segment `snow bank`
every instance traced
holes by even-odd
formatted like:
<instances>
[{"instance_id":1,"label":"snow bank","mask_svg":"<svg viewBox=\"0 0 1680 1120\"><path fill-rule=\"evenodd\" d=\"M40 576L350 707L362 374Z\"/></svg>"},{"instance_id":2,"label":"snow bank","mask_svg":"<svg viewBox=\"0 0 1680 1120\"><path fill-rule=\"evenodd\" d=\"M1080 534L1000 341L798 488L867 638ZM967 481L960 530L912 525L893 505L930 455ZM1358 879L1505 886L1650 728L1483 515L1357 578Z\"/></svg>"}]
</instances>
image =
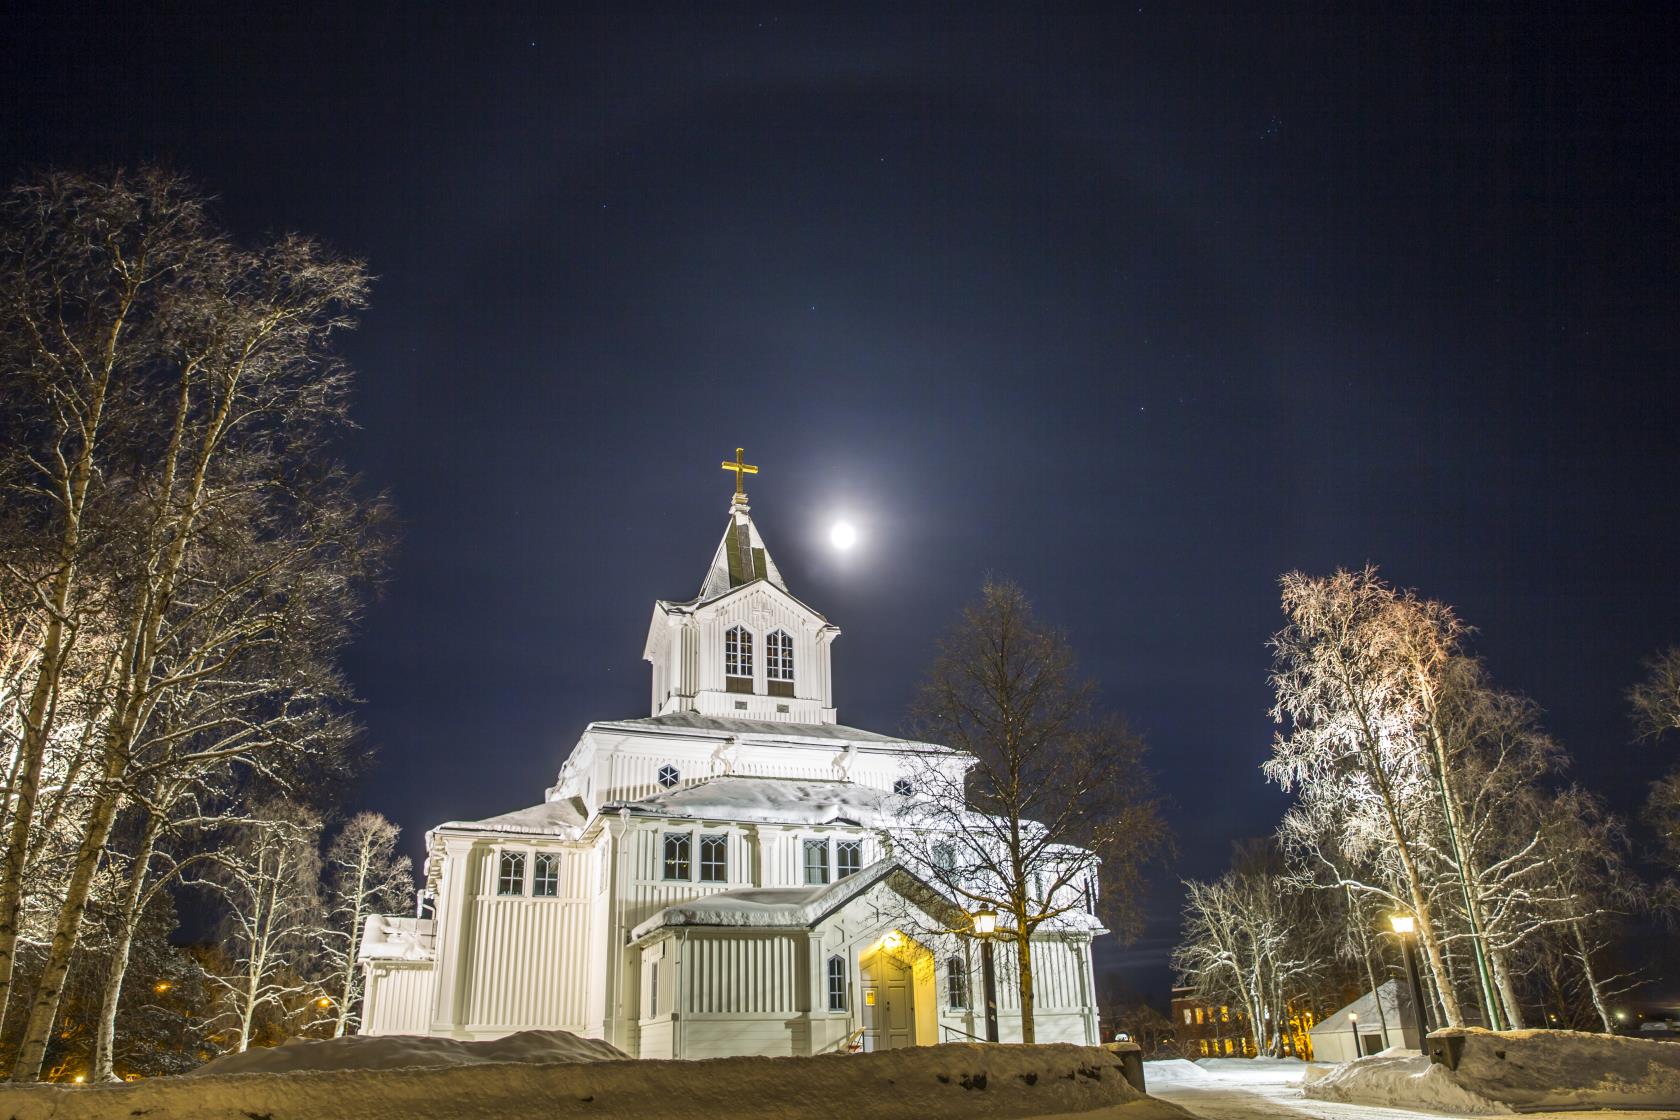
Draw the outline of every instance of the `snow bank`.
<instances>
[{"instance_id":1,"label":"snow bank","mask_svg":"<svg viewBox=\"0 0 1680 1120\"><path fill-rule=\"evenodd\" d=\"M924 1120L939 1117L1021 1118L1093 1112L1126 1120L1188 1120L1182 1109L1141 1096L1126 1083L1119 1057L1101 1049L1059 1044L1037 1046L951 1044L854 1055L828 1055L811 1058L724 1058L701 1061L507 1061L428 1068L345 1069L205 1074L107 1086L0 1086L0 1115L23 1120L236 1120L272 1116L276 1120L463 1120L590 1117L600 1120Z\"/></svg>"},{"instance_id":2,"label":"snow bank","mask_svg":"<svg viewBox=\"0 0 1680 1120\"><path fill-rule=\"evenodd\" d=\"M1408 1109L1421 1109L1470 1116L1510 1114L1514 1109L1468 1089L1443 1065L1433 1064L1426 1056L1369 1056L1331 1068L1322 1074L1307 1078L1302 1088L1303 1096L1316 1099Z\"/></svg>"},{"instance_id":3,"label":"snow bank","mask_svg":"<svg viewBox=\"0 0 1680 1120\"><path fill-rule=\"evenodd\" d=\"M493 1040L467 1041L411 1035L355 1036L329 1040L295 1040L276 1048L261 1047L215 1059L186 1076L313 1071L445 1068L487 1063L568 1063L623 1060L629 1055L602 1040L582 1038L565 1031L528 1030Z\"/></svg>"},{"instance_id":4,"label":"snow bank","mask_svg":"<svg viewBox=\"0 0 1680 1120\"><path fill-rule=\"evenodd\" d=\"M1680 1045L1663 1041L1579 1032L1541 1030L1497 1032L1471 1028L1438 1032L1430 1037L1431 1048L1462 1044L1455 1073L1458 1082L1520 1111L1540 1111L1609 1108L1680 1108Z\"/></svg>"}]
</instances>

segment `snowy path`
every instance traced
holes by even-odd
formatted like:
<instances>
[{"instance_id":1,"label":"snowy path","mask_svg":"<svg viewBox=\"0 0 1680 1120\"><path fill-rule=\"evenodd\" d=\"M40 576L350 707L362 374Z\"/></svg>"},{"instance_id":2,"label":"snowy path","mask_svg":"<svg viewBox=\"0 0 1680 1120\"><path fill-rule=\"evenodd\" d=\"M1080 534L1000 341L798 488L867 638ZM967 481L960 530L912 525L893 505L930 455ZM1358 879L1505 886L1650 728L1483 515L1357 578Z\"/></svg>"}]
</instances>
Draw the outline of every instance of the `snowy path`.
<instances>
[{"instance_id":1,"label":"snowy path","mask_svg":"<svg viewBox=\"0 0 1680 1120\"><path fill-rule=\"evenodd\" d=\"M1205 1120L1435 1120L1440 1120L1441 1113L1313 1100L1303 1096L1300 1086L1301 1067L1298 1063L1242 1062L1217 1062L1210 1068L1187 1062L1146 1062L1146 1082L1149 1095L1177 1105ZM1598 1112L1522 1113L1523 1120L1603 1120L1680 1120L1680 1112Z\"/></svg>"}]
</instances>

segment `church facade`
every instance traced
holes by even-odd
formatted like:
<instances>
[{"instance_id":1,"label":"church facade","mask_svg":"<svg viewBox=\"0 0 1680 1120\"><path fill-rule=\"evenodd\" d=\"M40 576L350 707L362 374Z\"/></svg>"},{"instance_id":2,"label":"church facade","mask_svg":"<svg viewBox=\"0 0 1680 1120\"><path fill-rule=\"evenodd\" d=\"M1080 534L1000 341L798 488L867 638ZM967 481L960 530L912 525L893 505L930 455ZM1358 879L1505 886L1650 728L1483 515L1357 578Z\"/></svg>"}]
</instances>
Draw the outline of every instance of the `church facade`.
<instances>
[{"instance_id":1,"label":"church facade","mask_svg":"<svg viewBox=\"0 0 1680 1120\"><path fill-rule=\"evenodd\" d=\"M749 515L736 458L737 493L721 540L696 598L655 603L643 654L653 669L649 716L589 724L541 803L500 816L441 824L429 832L421 917L378 916L369 920L360 949L366 989L361 1031L488 1039L523 1029L562 1029L608 1040L634 1056L654 1058L808 1054L973 1040L987 1035L980 950L967 915L892 847L917 766L966 767L965 757L946 748L840 725L832 688L831 647L841 631L789 591ZM1078 909L1033 937L1037 1040L1098 1042L1091 943L1103 930L1093 915ZM1019 1038L1020 1020L1011 947L995 952L999 1036Z\"/></svg>"}]
</instances>

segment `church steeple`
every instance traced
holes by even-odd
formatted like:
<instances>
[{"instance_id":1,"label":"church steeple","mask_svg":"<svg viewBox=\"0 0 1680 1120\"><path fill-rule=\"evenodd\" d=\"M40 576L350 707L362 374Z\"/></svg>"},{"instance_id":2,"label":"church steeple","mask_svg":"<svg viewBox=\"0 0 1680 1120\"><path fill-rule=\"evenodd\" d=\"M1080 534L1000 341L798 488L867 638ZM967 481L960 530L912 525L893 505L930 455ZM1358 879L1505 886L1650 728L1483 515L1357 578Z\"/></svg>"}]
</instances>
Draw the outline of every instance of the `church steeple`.
<instances>
[{"instance_id":1,"label":"church steeple","mask_svg":"<svg viewBox=\"0 0 1680 1120\"><path fill-rule=\"evenodd\" d=\"M736 473L736 489L729 508L729 519L724 534L701 586L698 601L707 601L756 579L766 579L786 592L786 586L751 519L744 483L745 475L759 473L758 466L744 463L744 449L738 447L735 461L723 461L721 468Z\"/></svg>"},{"instance_id":2,"label":"church steeple","mask_svg":"<svg viewBox=\"0 0 1680 1120\"><path fill-rule=\"evenodd\" d=\"M654 716L689 711L708 716L818 724L836 722L829 647L840 630L790 593L751 518L743 477L758 473L739 447L734 461L721 464L737 476L725 530L695 599L685 602L657 601L643 656L652 664L652 708Z\"/></svg>"}]
</instances>

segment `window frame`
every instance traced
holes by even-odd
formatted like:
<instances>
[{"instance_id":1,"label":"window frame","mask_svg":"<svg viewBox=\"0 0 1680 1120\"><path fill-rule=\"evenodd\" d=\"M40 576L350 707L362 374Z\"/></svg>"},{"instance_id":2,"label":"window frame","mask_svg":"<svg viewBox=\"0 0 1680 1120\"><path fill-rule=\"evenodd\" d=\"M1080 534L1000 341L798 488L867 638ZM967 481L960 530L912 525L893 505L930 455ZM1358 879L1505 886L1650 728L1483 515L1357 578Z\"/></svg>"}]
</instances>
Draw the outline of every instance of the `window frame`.
<instances>
[{"instance_id":1,"label":"window frame","mask_svg":"<svg viewBox=\"0 0 1680 1120\"><path fill-rule=\"evenodd\" d=\"M753 681L755 671L754 658L756 634L743 624L737 623L730 626L724 633L724 676Z\"/></svg>"},{"instance_id":2,"label":"window frame","mask_svg":"<svg viewBox=\"0 0 1680 1120\"><path fill-rule=\"evenodd\" d=\"M804 885L811 886L827 885L833 881L832 872L832 862L829 852L831 846L827 839L806 838L802 842L801 850L802 856L802 876ZM812 852L822 851L821 877L817 879L811 878L814 868L811 857Z\"/></svg>"},{"instance_id":3,"label":"window frame","mask_svg":"<svg viewBox=\"0 0 1680 1120\"><path fill-rule=\"evenodd\" d=\"M826 970L827 992L827 1008L830 1013L843 1013L848 1011L848 981L845 957L834 953L828 958Z\"/></svg>"},{"instance_id":4,"label":"window frame","mask_svg":"<svg viewBox=\"0 0 1680 1120\"><path fill-rule=\"evenodd\" d=\"M893 794L899 797L908 798L914 795L914 787L912 782L907 778L900 777L894 780L892 787Z\"/></svg>"},{"instance_id":5,"label":"window frame","mask_svg":"<svg viewBox=\"0 0 1680 1120\"><path fill-rule=\"evenodd\" d=\"M946 961L946 989L947 1007L951 1010L966 1010L970 1008L968 989L968 976L967 963L960 954L951 954Z\"/></svg>"},{"instance_id":6,"label":"window frame","mask_svg":"<svg viewBox=\"0 0 1680 1120\"><path fill-rule=\"evenodd\" d=\"M534 898L558 898L561 873L560 852L534 852L531 864L530 896ZM542 873L545 867L549 870L550 874L546 876ZM546 885L548 889L541 889Z\"/></svg>"},{"instance_id":7,"label":"window frame","mask_svg":"<svg viewBox=\"0 0 1680 1120\"><path fill-rule=\"evenodd\" d=\"M700 833L699 838L696 865L698 882L713 883L729 883L729 861L728 856L729 838L727 833ZM715 860L709 859L709 849L716 849L720 856ZM716 873L712 874L714 868Z\"/></svg>"},{"instance_id":8,"label":"window frame","mask_svg":"<svg viewBox=\"0 0 1680 1120\"><path fill-rule=\"evenodd\" d=\"M863 866L863 842L860 838L853 840L838 840L834 843L833 870L833 881L837 882L860 872ZM854 862L850 869L845 869L845 862L842 857L842 851L851 853L854 858Z\"/></svg>"},{"instance_id":9,"label":"window frame","mask_svg":"<svg viewBox=\"0 0 1680 1120\"><path fill-rule=\"evenodd\" d=\"M656 782L661 788L666 790L673 789L681 783L682 778L680 769L672 763L668 762L662 764L656 772L655 778ZM666 781L669 774L670 781Z\"/></svg>"},{"instance_id":10,"label":"window frame","mask_svg":"<svg viewBox=\"0 0 1680 1120\"><path fill-rule=\"evenodd\" d=\"M523 897L527 896L527 871L530 864L525 851L516 849L497 849L497 862L496 897L502 898ZM508 889L510 883L509 866L510 860L517 868L517 889Z\"/></svg>"},{"instance_id":11,"label":"window frame","mask_svg":"<svg viewBox=\"0 0 1680 1120\"><path fill-rule=\"evenodd\" d=\"M766 680L791 684L795 678L793 637L780 627L765 635Z\"/></svg>"},{"instance_id":12,"label":"window frame","mask_svg":"<svg viewBox=\"0 0 1680 1120\"><path fill-rule=\"evenodd\" d=\"M662 832L661 869L661 881L670 882L693 882L693 833L688 831ZM672 847L674 843L680 845L680 855L673 856ZM673 864L680 865L681 874L671 874Z\"/></svg>"}]
</instances>

